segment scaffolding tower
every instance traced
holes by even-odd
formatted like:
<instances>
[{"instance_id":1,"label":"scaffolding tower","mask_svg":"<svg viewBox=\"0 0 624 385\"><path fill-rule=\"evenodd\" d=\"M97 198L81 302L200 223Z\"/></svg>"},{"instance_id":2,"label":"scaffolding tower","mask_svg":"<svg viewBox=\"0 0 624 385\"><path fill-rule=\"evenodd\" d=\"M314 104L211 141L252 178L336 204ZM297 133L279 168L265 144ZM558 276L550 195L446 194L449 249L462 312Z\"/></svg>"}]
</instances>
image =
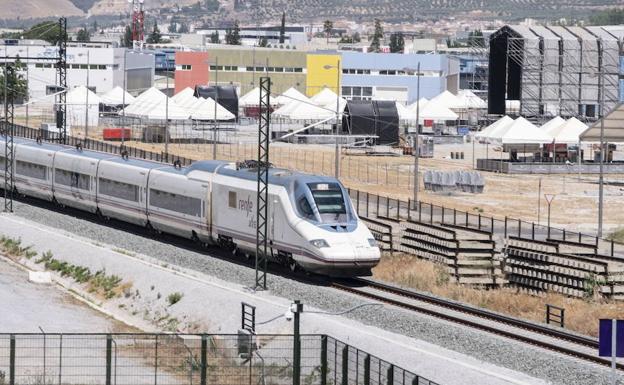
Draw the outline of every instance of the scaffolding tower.
<instances>
[{"instance_id":1,"label":"scaffolding tower","mask_svg":"<svg viewBox=\"0 0 624 385\"><path fill-rule=\"evenodd\" d=\"M520 103L519 114L541 124L557 115L567 118L574 117L585 122L593 122L613 108L619 101L619 46L616 38L598 34L598 29L593 30L588 28L553 26L549 27L535 26L522 30L521 36L510 36L507 40L507 73L520 73L518 84L507 85L508 100L513 95L517 96Z\"/></svg>"},{"instance_id":2,"label":"scaffolding tower","mask_svg":"<svg viewBox=\"0 0 624 385\"><path fill-rule=\"evenodd\" d=\"M67 116L66 95L68 90L67 83L67 19L63 17L59 19L59 33L60 35L58 43L59 51L58 49L57 73L58 83L62 91L58 95L58 100L56 112L56 125L59 131L59 142L65 145L67 136Z\"/></svg>"},{"instance_id":3,"label":"scaffolding tower","mask_svg":"<svg viewBox=\"0 0 624 385\"><path fill-rule=\"evenodd\" d=\"M13 212L14 171L14 95L15 91L8 86L9 79L15 79L15 67L11 64L5 62L4 75L4 121L2 126L5 139L4 175L4 212Z\"/></svg>"}]
</instances>

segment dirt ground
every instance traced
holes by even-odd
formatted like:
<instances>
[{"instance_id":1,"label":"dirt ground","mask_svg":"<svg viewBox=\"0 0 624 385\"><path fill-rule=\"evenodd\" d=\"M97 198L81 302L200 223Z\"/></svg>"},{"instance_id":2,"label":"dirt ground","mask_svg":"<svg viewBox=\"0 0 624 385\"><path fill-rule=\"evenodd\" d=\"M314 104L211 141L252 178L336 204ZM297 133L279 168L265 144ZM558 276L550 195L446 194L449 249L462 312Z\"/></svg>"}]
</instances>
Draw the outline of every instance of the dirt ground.
<instances>
[{"instance_id":1,"label":"dirt ground","mask_svg":"<svg viewBox=\"0 0 624 385\"><path fill-rule=\"evenodd\" d=\"M538 222L538 198L540 206L539 223L547 223L547 204L544 194L556 194L551 206L551 222L553 226L565 227L570 230L595 230L597 218L598 187L596 175L580 175L575 174L541 175L510 175L488 172L482 172L486 180L484 194L455 193L445 194L424 191L421 174L427 170L472 170L472 144L468 143L461 145L436 145L434 158L420 160L420 200L439 205L502 218L505 216ZM406 200L413 197L413 156L368 156L357 154L348 154L344 149L341 154L341 179L346 186L377 194L385 195ZM284 144L280 143L271 147L270 159L273 164L306 172L334 175L334 150L333 146ZM624 225L624 211L620 208L624 200L624 175L608 175L606 179L604 219L605 230L611 231ZM219 144L217 158L229 160L257 159L256 146L251 143ZM169 152L195 159L212 159L212 144L169 144ZM153 151L164 151L164 145L136 142L126 142L131 146ZM486 151L483 145L476 144L475 158L486 157ZM464 160L450 159L450 152L464 152ZM500 153L488 148L489 157L499 157Z\"/></svg>"}]
</instances>

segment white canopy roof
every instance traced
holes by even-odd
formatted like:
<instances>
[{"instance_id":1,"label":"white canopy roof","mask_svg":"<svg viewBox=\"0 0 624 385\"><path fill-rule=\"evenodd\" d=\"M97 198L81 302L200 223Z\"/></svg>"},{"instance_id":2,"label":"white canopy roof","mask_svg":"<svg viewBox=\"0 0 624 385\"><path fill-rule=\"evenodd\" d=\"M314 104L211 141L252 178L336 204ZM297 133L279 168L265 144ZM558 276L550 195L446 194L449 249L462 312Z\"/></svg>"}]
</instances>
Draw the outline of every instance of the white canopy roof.
<instances>
[{"instance_id":1,"label":"white canopy roof","mask_svg":"<svg viewBox=\"0 0 624 385\"><path fill-rule=\"evenodd\" d=\"M323 90L316 94L317 95L312 96L311 101L316 104L320 106L323 106L331 103L332 101L335 104L338 96L335 92L328 88L324 88Z\"/></svg>"},{"instance_id":2,"label":"white canopy roof","mask_svg":"<svg viewBox=\"0 0 624 385\"><path fill-rule=\"evenodd\" d=\"M460 90L457 96L458 98L464 106L465 109L483 109L487 108L487 103L482 99L469 90Z\"/></svg>"},{"instance_id":3,"label":"white canopy roof","mask_svg":"<svg viewBox=\"0 0 624 385\"><path fill-rule=\"evenodd\" d=\"M69 105L75 104L76 105L84 105L88 102L89 105L99 105L102 99L84 86L79 86L70 90L67 94L66 99L66 103ZM88 98L86 97L88 93Z\"/></svg>"},{"instance_id":4,"label":"white canopy roof","mask_svg":"<svg viewBox=\"0 0 624 385\"><path fill-rule=\"evenodd\" d=\"M506 126L511 124L515 120L506 115L504 116L488 126L484 129L476 134L475 137L478 140L490 140L490 136L498 129Z\"/></svg>"},{"instance_id":5,"label":"white canopy roof","mask_svg":"<svg viewBox=\"0 0 624 385\"><path fill-rule=\"evenodd\" d=\"M601 124L604 126L604 141L611 143L624 143L624 103L619 103L603 118L604 122L602 124L600 119L597 121L581 135L581 140L589 142L599 142L600 138Z\"/></svg>"},{"instance_id":6,"label":"white canopy roof","mask_svg":"<svg viewBox=\"0 0 624 385\"><path fill-rule=\"evenodd\" d=\"M162 120L168 117L171 120L177 120L188 119L190 115L174 101L170 99L167 104L167 96L156 88L152 87L141 94L129 105L124 110L126 115L150 119L157 119Z\"/></svg>"},{"instance_id":7,"label":"white canopy roof","mask_svg":"<svg viewBox=\"0 0 624 385\"><path fill-rule=\"evenodd\" d=\"M241 97L239 99L239 107L257 106L259 105L260 95L260 87L256 87ZM269 97L269 103L271 104L275 103L272 97Z\"/></svg>"},{"instance_id":8,"label":"white canopy roof","mask_svg":"<svg viewBox=\"0 0 624 385\"><path fill-rule=\"evenodd\" d=\"M413 117L408 106L403 105L402 103L396 102L396 107L398 115L400 120L404 120L415 119L415 114Z\"/></svg>"},{"instance_id":9,"label":"white canopy roof","mask_svg":"<svg viewBox=\"0 0 624 385\"><path fill-rule=\"evenodd\" d=\"M552 128L546 131L548 134L552 136L555 143L574 144L579 143L581 134L588 129L588 126L574 117L572 117L566 121L561 125Z\"/></svg>"},{"instance_id":10,"label":"white canopy roof","mask_svg":"<svg viewBox=\"0 0 624 385\"><path fill-rule=\"evenodd\" d=\"M186 88L174 95L174 96L170 99L179 104L183 104L183 101L188 100L194 98L194 91L191 87L186 87Z\"/></svg>"},{"instance_id":11,"label":"white canopy roof","mask_svg":"<svg viewBox=\"0 0 624 385\"><path fill-rule=\"evenodd\" d=\"M324 106L318 106L307 103L297 102L297 105L285 116L292 120L317 120L330 119L336 116L336 99ZM345 99L341 98L339 104L339 111L341 116L347 103Z\"/></svg>"},{"instance_id":12,"label":"white canopy roof","mask_svg":"<svg viewBox=\"0 0 624 385\"><path fill-rule=\"evenodd\" d=\"M274 98L277 105L285 105L295 100L300 100L309 101L309 98L303 94L293 87L291 87L280 95Z\"/></svg>"},{"instance_id":13,"label":"white canopy roof","mask_svg":"<svg viewBox=\"0 0 624 385\"><path fill-rule=\"evenodd\" d=\"M556 116L547 122L543 124L540 128L545 132L549 133L551 129L552 130L555 129L560 126L566 123L566 120L560 117L561 116Z\"/></svg>"},{"instance_id":14,"label":"white canopy roof","mask_svg":"<svg viewBox=\"0 0 624 385\"><path fill-rule=\"evenodd\" d=\"M498 130L493 134L498 137L494 138L503 144L540 144L549 143L553 140L552 136L542 130L538 127L534 125L523 117L518 117L513 123Z\"/></svg>"},{"instance_id":15,"label":"white canopy roof","mask_svg":"<svg viewBox=\"0 0 624 385\"><path fill-rule=\"evenodd\" d=\"M135 97L130 94L126 91L124 91L121 87L117 86L104 94L100 96L101 103L108 105L123 105L123 104L127 105L131 103L135 100Z\"/></svg>"},{"instance_id":16,"label":"white canopy roof","mask_svg":"<svg viewBox=\"0 0 624 385\"><path fill-rule=\"evenodd\" d=\"M464 103L455 95L448 91L444 91L444 92L431 99L430 102L434 102L443 106L449 109L465 109Z\"/></svg>"},{"instance_id":17,"label":"white canopy roof","mask_svg":"<svg viewBox=\"0 0 624 385\"><path fill-rule=\"evenodd\" d=\"M419 118L421 121L426 120L441 121L456 120L458 119L458 115L450 109L446 107L431 100L425 104L424 108L419 111Z\"/></svg>"}]
</instances>

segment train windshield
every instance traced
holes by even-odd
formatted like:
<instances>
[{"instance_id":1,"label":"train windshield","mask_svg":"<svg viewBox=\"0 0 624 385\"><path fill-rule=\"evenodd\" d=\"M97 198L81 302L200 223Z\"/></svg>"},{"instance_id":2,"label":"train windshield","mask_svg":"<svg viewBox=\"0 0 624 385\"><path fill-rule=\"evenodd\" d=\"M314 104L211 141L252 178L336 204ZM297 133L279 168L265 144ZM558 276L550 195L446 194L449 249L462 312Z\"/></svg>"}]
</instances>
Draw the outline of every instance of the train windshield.
<instances>
[{"instance_id":1,"label":"train windshield","mask_svg":"<svg viewBox=\"0 0 624 385\"><path fill-rule=\"evenodd\" d=\"M348 207L348 203L346 202L343 190L338 183L309 183L308 186L312 196L313 202L316 207L321 222L325 223L332 222L348 222L350 218Z\"/></svg>"}]
</instances>

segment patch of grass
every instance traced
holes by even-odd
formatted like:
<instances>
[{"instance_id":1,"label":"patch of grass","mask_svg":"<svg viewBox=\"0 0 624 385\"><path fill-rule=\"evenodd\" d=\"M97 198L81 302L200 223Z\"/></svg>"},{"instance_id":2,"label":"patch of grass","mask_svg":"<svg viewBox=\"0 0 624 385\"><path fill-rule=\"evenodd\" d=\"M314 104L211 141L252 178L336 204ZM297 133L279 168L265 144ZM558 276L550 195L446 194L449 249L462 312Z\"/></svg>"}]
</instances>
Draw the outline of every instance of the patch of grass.
<instances>
[{"instance_id":1,"label":"patch of grass","mask_svg":"<svg viewBox=\"0 0 624 385\"><path fill-rule=\"evenodd\" d=\"M86 267L72 264L66 261L55 259L50 251L46 251L35 262L39 264L43 263L46 270L58 272L63 277L70 277L79 283L84 283L88 284L88 292L97 293L108 299L121 296L125 291L129 291L132 284L130 283L121 284L122 279L115 275L107 275L104 269L98 271L94 274Z\"/></svg>"},{"instance_id":2,"label":"patch of grass","mask_svg":"<svg viewBox=\"0 0 624 385\"><path fill-rule=\"evenodd\" d=\"M121 254L133 257L137 255L136 254L130 251L123 249L117 248L113 248L113 251Z\"/></svg>"},{"instance_id":3,"label":"patch of grass","mask_svg":"<svg viewBox=\"0 0 624 385\"><path fill-rule=\"evenodd\" d=\"M412 256L396 254L392 257L384 256L378 266L372 270L374 278L431 293L438 296L463 302L512 316L544 323L546 303L565 308L565 323L567 328L580 333L597 337L599 318L617 318L624 314L624 303L600 298L593 295L599 288L602 283L599 279L590 277L587 281L586 298L574 298L551 292L536 296L525 293L515 288L481 289L462 285L452 282L445 266Z\"/></svg>"},{"instance_id":4,"label":"patch of grass","mask_svg":"<svg viewBox=\"0 0 624 385\"><path fill-rule=\"evenodd\" d=\"M173 292L175 293L171 293L167 298L167 300L169 304L169 306L171 306L177 303L182 299L184 295L182 293L178 292Z\"/></svg>"},{"instance_id":5,"label":"patch of grass","mask_svg":"<svg viewBox=\"0 0 624 385\"><path fill-rule=\"evenodd\" d=\"M24 257L30 259L36 255L37 255L37 251L32 250L32 246L28 246L24 247L21 244L21 239L16 239L4 236L0 236L0 250L4 253L11 257Z\"/></svg>"},{"instance_id":6,"label":"patch of grass","mask_svg":"<svg viewBox=\"0 0 624 385\"><path fill-rule=\"evenodd\" d=\"M606 239L614 241L614 242L624 244L624 228L619 228L609 234Z\"/></svg>"}]
</instances>

